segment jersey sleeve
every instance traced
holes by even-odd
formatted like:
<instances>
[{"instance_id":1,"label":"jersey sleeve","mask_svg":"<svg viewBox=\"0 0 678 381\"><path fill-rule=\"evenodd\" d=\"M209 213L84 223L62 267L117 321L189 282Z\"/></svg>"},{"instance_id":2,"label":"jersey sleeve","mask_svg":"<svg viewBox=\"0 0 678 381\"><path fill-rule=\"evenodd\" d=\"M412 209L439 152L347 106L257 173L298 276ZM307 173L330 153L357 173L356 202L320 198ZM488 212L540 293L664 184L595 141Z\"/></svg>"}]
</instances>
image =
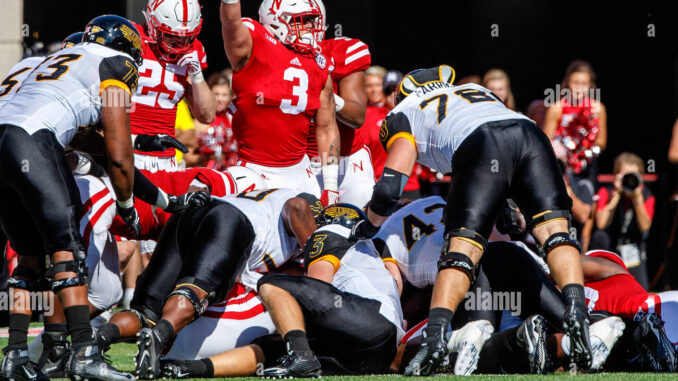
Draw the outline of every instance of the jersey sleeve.
<instances>
[{"instance_id":1,"label":"jersey sleeve","mask_svg":"<svg viewBox=\"0 0 678 381\"><path fill-rule=\"evenodd\" d=\"M371 54L368 45L358 39L342 38L338 38L326 41L329 49L329 53L332 57L334 62L334 69L332 73L333 80L338 80L357 72L365 70L371 66Z\"/></svg>"},{"instance_id":2,"label":"jersey sleeve","mask_svg":"<svg viewBox=\"0 0 678 381\"><path fill-rule=\"evenodd\" d=\"M127 91L131 95L137 87L139 74L137 65L131 58L120 55L104 58L99 65L100 88L104 89L109 86L117 86Z\"/></svg>"},{"instance_id":3,"label":"jersey sleeve","mask_svg":"<svg viewBox=\"0 0 678 381\"><path fill-rule=\"evenodd\" d=\"M204 70L208 67L207 62L206 56L206 52L203 45L200 41L196 40L195 39L193 43L193 47L198 53L198 57L200 61L201 69Z\"/></svg>"},{"instance_id":4,"label":"jersey sleeve","mask_svg":"<svg viewBox=\"0 0 678 381\"><path fill-rule=\"evenodd\" d=\"M324 260L330 262L334 267L335 274L340 266L341 260L347 251L352 247L352 243L348 239L348 233L339 231L339 229L349 230L337 225L331 225L320 229L313 233L306 243L303 251L304 259L307 269L314 263Z\"/></svg>"},{"instance_id":5,"label":"jersey sleeve","mask_svg":"<svg viewBox=\"0 0 678 381\"><path fill-rule=\"evenodd\" d=\"M404 138L411 142L416 150L416 145L409 119L404 113L399 112L394 114L389 114L382 123L379 137L384 150L388 153L390 147L397 138Z\"/></svg>"}]
</instances>

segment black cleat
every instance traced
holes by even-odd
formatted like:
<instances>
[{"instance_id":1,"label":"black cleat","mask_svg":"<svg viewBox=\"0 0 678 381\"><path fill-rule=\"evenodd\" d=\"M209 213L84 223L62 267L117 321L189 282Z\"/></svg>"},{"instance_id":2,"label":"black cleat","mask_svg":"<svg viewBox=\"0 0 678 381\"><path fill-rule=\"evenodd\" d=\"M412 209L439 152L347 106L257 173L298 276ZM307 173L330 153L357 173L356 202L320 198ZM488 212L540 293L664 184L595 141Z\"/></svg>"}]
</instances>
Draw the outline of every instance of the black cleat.
<instances>
[{"instance_id":1,"label":"black cleat","mask_svg":"<svg viewBox=\"0 0 678 381\"><path fill-rule=\"evenodd\" d=\"M163 347L160 340L151 328L142 328L137 335L138 352L135 361L136 370L135 373L136 377L140 379L156 379L160 374L160 358L162 353Z\"/></svg>"},{"instance_id":2,"label":"black cleat","mask_svg":"<svg viewBox=\"0 0 678 381\"><path fill-rule=\"evenodd\" d=\"M161 374L163 378L168 379L199 378L196 376L192 375L189 369L188 364L189 361L196 361L194 360L173 360L161 359L160 364Z\"/></svg>"},{"instance_id":3,"label":"black cleat","mask_svg":"<svg viewBox=\"0 0 678 381\"><path fill-rule=\"evenodd\" d=\"M570 357L571 363L575 364L576 369L583 371L590 369L592 364L592 348L589 333L589 324L588 313L581 308L577 307L573 301L568 307L563 320L563 328L565 333L569 335L570 341Z\"/></svg>"},{"instance_id":4,"label":"black cleat","mask_svg":"<svg viewBox=\"0 0 678 381\"><path fill-rule=\"evenodd\" d=\"M42 334L43 350L37 366L40 370L51 378L64 378L65 376L66 365L71 354L71 346L66 333L58 333L46 332Z\"/></svg>"},{"instance_id":5,"label":"black cleat","mask_svg":"<svg viewBox=\"0 0 678 381\"><path fill-rule=\"evenodd\" d=\"M543 316L537 315L533 315L525 320L519 327L517 333L518 344L525 349L528 354L528 358L530 365L530 373L535 374L544 374L550 369L550 359L546 350L546 329Z\"/></svg>"},{"instance_id":6,"label":"black cleat","mask_svg":"<svg viewBox=\"0 0 678 381\"><path fill-rule=\"evenodd\" d=\"M321 364L311 350L307 350L305 351L290 351L278 360L279 365L277 366L265 369L261 375L263 378L308 378L312 377L316 378L321 376Z\"/></svg>"},{"instance_id":7,"label":"black cleat","mask_svg":"<svg viewBox=\"0 0 678 381\"><path fill-rule=\"evenodd\" d=\"M90 380L111 381L134 381L134 377L130 374L116 369L104 361L95 342L73 345L73 351L66 367L66 372L70 379L76 381Z\"/></svg>"},{"instance_id":8,"label":"black cleat","mask_svg":"<svg viewBox=\"0 0 678 381\"><path fill-rule=\"evenodd\" d=\"M27 347L22 347L16 348L4 347L3 352L4 356L2 360L0 375L0 379L4 381L49 381L49 377L37 368L29 359L28 351Z\"/></svg>"},{"instance_id":9,"label":"black cleat","mask_svg":"<svg viewBox=\"0 0 678 381\"><path fill-rule=\"evenodd\" d=\"M431 336L427 336L427 330L423 331L423 340L419 350L413 359L409 363L404 372L404 376L427 376L439 369L440 367L448 365L449 361L448 351L444 333L442 330Z\"/></svg>"},{"instance_id":10,"label":"black cleat","mask_svg":"<svg viewBox=\"0 0 678 381\"><path fill-rule=\"evenodd\" d=\"M678 367L678 358L674 346L668 338L664 329L664 323L659 315L655 313L640 313L635 316L634 320L638 323L633 335L634 341L639 347L645 363L655 372L675 372Z\"/></svg>"}]
</instances>

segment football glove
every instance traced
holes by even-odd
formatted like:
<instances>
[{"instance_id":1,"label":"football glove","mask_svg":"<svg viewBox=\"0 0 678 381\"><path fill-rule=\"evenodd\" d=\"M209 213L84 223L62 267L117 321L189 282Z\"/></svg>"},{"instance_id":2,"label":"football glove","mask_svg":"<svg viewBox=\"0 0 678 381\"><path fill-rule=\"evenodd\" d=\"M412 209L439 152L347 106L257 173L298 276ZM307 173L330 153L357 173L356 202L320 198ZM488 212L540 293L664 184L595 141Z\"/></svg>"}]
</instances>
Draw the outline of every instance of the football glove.
<instances>
[{"instance_id":1,"label":"football glove","mask_svg":"<svg viewBox=\"0 0 678 381\"><path fill-rule=\"evenodd\" d=\"M168 206L164 210L170 213L175 214L182 213L193 208L199 208L210 203L211 199L210 195L206 192L202 191L198 191L194 192L188 192L180 196L168 195Z\"/></svg>"},{"instance_id":2,"label":"football glove","mask_svg":"<svg viewBox=\"0 0 678 381\"><path fill-rule=\"evenodd\" d=\"M136 210L134 206L126 208L122 206L118 203L116 203L116 211L117 213L133 232L135 238L139 237L141 230L141 226L139 217Z\"/></svg>"},{"instance_id":3,"label":"football glove","mask_svg":"<svg viewBox=\"0 0 678 381\"><path fill-rule=\"evenodd\" d=\"M326 190L323 190L320 200L323 205L323 206L328 207L327 206L335 204L339 202L339 193L338 191Z\"/></svg>"},{"instance_id":4,"label":"football glove","mask_svg":"<svg viewBox=\"0 0 678 381\"><path fill-rule=\"evenodd\" d=\"M137 150L147 152L161 152L166 150L169 148L175 148L179 150L183 153L188 153L188 150L186 146L176 139L166 134L151 135L139 134L134 140L134 148Z\"/></svg>"}]
</instances>

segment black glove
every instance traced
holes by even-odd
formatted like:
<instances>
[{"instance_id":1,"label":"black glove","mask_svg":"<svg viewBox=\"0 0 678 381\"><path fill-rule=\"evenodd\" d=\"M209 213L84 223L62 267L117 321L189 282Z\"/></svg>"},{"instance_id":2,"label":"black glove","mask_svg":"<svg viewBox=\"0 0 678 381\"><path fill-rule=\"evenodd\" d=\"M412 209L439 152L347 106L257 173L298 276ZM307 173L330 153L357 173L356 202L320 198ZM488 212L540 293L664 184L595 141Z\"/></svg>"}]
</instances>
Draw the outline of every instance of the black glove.
<instances>
[{"instance_id":1,"label":"black glove","mask_svg":"<svg viewBox=\"0 0 678 381\"><path fill-rule=\"evenodd\" d=\"M176 214L185 212L187 210L194 208L199 208L210 203L211 202L211 198L209 194L203 191L198 191L194 192L189 192L180 196L168 195L169 202L167 207L164 210L170 213Z\"/></svg>"},{"instance_id":2,"label":"black glove","mask_svg":"<svg viewBox=\"0 0 678 381\"><path fill-rule=\"evenodd\" d=\"M147 152L159 152L164 151L169 148L175 148L179 150L183 153L188 153L188 150L186 146L176 139L166 134L152 135L138 134L134 141L134 148L137 150Z\"/></svg>"},{"instance_id":3,"label":"black glove","mask_svg":"<svg viewBox=\"0 0 678 381\"><path fill-rule=\"evenodd\" d=\"M380 229L380 227L375 226L368 220L363 220L354 225L352 229L351 233L348 240L355 241L365 239L371 239Z\"/></svg>"},{"instance_id":4,"label":"black glove","mask_svg":"<svg viewBox=\"0 0 678 381\"><path fill-rule=\"evenodd\" d=\"M141 226L139 217L135 208L134 207L126 208L122 207L116 202L116 209L117 213L129 227L134 233L134 238L138 238L141 232Z\"/></svg>"}]
</instances>

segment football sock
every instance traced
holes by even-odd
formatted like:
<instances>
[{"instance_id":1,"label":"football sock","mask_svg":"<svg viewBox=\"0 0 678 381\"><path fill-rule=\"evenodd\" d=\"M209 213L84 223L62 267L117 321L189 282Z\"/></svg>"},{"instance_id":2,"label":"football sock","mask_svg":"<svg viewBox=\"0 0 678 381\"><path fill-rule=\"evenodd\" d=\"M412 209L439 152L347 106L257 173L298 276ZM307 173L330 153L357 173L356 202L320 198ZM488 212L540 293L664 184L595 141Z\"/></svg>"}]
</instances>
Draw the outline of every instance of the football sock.
<instances>
[{"instance_id":1,"label":"football sock","mask_svg":"<svg viewBox=\"0 0 678 381\"><path fill-rule=\"evenodd\" d=\"M292 330L287 333L284 337L285 340L288 344L288 348L293 351L304 351L310 349L307 337L305 332L300 330Z\"/></svg>"},{"instance_id":2,"label":"football sock","mask_svg":"<svg viewBox=\"0 0 678 381\"><path fill-rule=\"evenodd\" d=\"M27 336L29 324L31 319L31 315L27 315L19 313L9 313L9 338L8 345L11 347L25 347L27 344Z\"/></svg>"},{"instance_id":3,"label":"football sock","mask_svg":"<svg viewBox=\"0 0 678 381\"><path fill-rule=\"evenodd\" d=\"M453 318L454 312L448 309L444 308L432 308L429 313L429 317L428 324L425 330L427 334L427 338L433 335L439 334L445 330Z\"/></svg>"},{"instance_id":4,"label":"football sock","mask_svg":"<svg viewBox=\"0 0 678 381\"><path fill-rule=\"evenodd\" d=\"M75 306L67 307L63 310L66 316L68 330L71 336L72 343L75 345L90 342L93 340L92 330L91 328L89 316L89 307L86 305L77 305Z\"/></svg>"},{"instance_id":5,"label":"football sock","mask_svg":"<svg viewBox=\"0 0 678 381\"><path fill-rule=\"evenodd\" d=\"M165 345L172 339L174 335L174 331L173 327L169 321L162 319L157 324L153 329L157 336L160 340L161 344Z\"/></svg>"}]
</instances>

